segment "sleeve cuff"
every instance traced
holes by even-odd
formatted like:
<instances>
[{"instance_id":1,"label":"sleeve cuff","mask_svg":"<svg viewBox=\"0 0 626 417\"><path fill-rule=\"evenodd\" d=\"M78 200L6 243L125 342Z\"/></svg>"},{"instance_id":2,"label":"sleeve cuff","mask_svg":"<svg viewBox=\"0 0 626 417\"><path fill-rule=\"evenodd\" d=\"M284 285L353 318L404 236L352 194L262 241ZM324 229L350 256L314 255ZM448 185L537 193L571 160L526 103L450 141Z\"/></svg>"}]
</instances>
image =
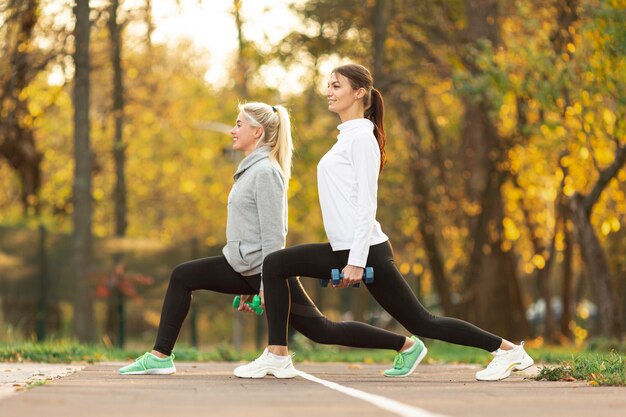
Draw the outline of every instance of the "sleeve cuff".
<instances>
[{"instance_id":1,"label":"sleeve cuff","mask_svg":"<svg viewBox=\"0 0 626 417\"><path fill-rule=\"evenodd\" d=\"M363 268L365 268L366 264L366 259L362 259L361 257L350 255L347 264Z\"/></svg>"}]
</instances>

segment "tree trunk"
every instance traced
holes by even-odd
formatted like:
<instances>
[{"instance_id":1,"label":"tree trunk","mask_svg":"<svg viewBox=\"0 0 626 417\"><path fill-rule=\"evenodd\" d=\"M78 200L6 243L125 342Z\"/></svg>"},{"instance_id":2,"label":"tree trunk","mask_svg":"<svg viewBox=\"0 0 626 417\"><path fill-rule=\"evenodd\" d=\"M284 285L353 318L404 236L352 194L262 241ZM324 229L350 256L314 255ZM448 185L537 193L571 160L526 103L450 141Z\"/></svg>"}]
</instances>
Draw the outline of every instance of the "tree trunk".
<instances>
[{"instance_id":1,"label":"tree trunk","mask_svg":"<svg viewBox=\"0 0 626 417\"><path fill-rule=\"evenodd\" d=\"M506 174L496 171L494 160L503 152L498 149L495 128L488 119L487 110L479 104L466 100L466 113L463 133L465 137L466 161L466 169L470 176L467 186L469 199L480 205L479 215L470 218L468 223L473 239L466 279L468 293L466 318L476 324L504 337L513 338L521 338L527 335L528 327L524 314L524 307L518 280L512 251L502 251L503 233L502 229L503 217L501 186Z\"/></svg>"},{"instance_id":2,"label":"tree trunk","mask_svg":"<svg viewBox=\"0 0 626 417\"><path fill-rule=\"evenodd\" d=\"M235 72L235 81L236 89L240 99L247 99L249 95L248 80L249 66L249 61L246 56L247 44L243 34L243 23L241 15L242 0L233 0L234 6L234 14L238 37L238 57Z\"/></svg>"},{"instance_id":3,"label":"tree trunk","mask_svg":"<svg viewBox=\"0 0 626 417\"><path fill-rule=\"evenodd\" d=\"M497 172L496 163L503 158L505 150L500 148L501 142L495 127L489 118L489 104L484 97L464 97L465 113L462 133L464 140L465 161L468 178L466 183L468 199L480 206L479 214L470 219L469 225L473 239L470 260L466 280L469 291L467 317L476 324L505 337L522 337L526 335L528 326L524 316L524 309L517 277L513 252L501 250L503 239L502 226L503 214L501 190L500 188L505 174ZM465 4L468 23L466 37L470 45L475 46L482 40L488 40L494 48L499 45L499 13L497 0L466 0ZM469 55L465 60L473 75L479 75L479 70Z\"/></svg>"},{"instance_id":4,"label":"tree trunk","mask_svg":"<svg viewBox=\"0 0 626 417\"><path fill-rule=\"evenodd\" d=\"M577 11L579 4L579 0L560 0L555 2L554 6L557 10L557 15L555 28L550 37L550 40L556 53L566 53L571 56L572 52L565 47L568 43L573 42L573 34L569 29L579 18Z\"/></svg>"},{"instance_id":5,"label":"tree trunk","mask_svg":"<svg viewBox=\"0 0 626 417\"><path fill-rule=\"evenodd\" d=\"M125 153L126 147L123 136L124 106L123 72L121 62L122 43L121 34L121 26L117 23L118 18L119 0L112 0L109 9L108 27L110 36L110 49L113 74L112 80L113 84L113 105L114 131L113 152L115 167L115 183L113 192L115 227L115 236L119 238L124 237L127 227L127 196L125 176ZM111 338L117 347L123 348L125 343L125 303L124 296L120 288L120 281L125 277L119 276L111 289L112 295L109 299L109 329ZM116 253L113 257L113 264L115 269L124 262L122 253Z\"/></svg>"},{"instance_id":6,"label":"tree trunk","mask_svg":"<svg viewBox=\"0 0 626 417\"><path fill-rule=\"evenodd\" d=\"M126 147L123 137L124 109L124 99L123 74L121 62L121 51L122 47L121 32L121 28L117 21L117 12L119 5L119 0L113 0L111 4L108 24L111 40L111 56L113 71L113 114L115 126L113 153L115 164L116 181L113 194L115 205L115 236L120 237L125 236L127 225L127 214L125 168L125 153Z\"/></svg>"},{"instance_id":7,"label":"tree trunk","mask_svg":"<svg viewBox=\"0 0 626 417\"><path fill-rule=\"evenodd\" d=\"M537 279L541 296L546 304L546 314L544 320L543 338L550 343L558 341L556 323L551 303L552 295L550 287L550 274L555 252L557 226L555 226L555 235L553 236L548 257L546 260L544 268L537 271Z\"/></svg>"},{"instance_id":8,"label":"tree trunk","mask_svg":"<svg viewBox=\"0 0 626 417\"><path fill-rule=\"evenodd\" d=\"M551 270L556 250L556 238L560 222L561 210L560 212L561 200L559 197L555 204L555 211L557 218L555 222L555 226L550 245L549 251L543 268L535 270L535 278L540 298L544 300L546 307L542 334L545 340L549 342L556 342L558 338L555 319L551 304L552 298L550 284ZM522 201L521 208L525 220L526 226L529 231L529 237L535 254L545 257L546 249L538 237L537 226L531 219L531 214ZM515 176L512 181L518 189L523 190L519 184ZM563 180L561 186L561 191L564 184Z\"/></svg>"},{"instance_id":9,"label":"tree trunk","mask_svg":"<svg viewBox=\"0 0 626 417\"><path fill-rule=\"evenodd\" d=\"M383 69L385 61L385 44L387 36L388 14L388 4L387 0L377 0L376 2L375 9L373 35L373 43L372 47L373 51L373 72L372 74L375 82L375 86L385 85L384 78Z\"/></svg>"},{"instance_id":10,"label":"tree trunk","mask_svg":"<svg viewBox=\"0 0 626 417\"><path fill-rule=\"evenodd\" d=\"M573 290L573 242L571 230L573 226L571 222L571 212L569 208L568 200L564 193L565 180L568 175L568 167L564 166L559 162L559 166L563 173L556 209L557 215L557 225L555 230L562 229L564 240L563 259L561 273L561 289L562 311L560 326L560 330L561 336L568 339L572 339L573 334L570 328L570 323L575 313L575 302ZM558 160L561 161L561 156Z\"/></svg>"},{"instance_id":11,"label":"tree trunk","mask_svg":"<svg viewBox=\"0 0 626 417\"><path fill-rule=\"evenodd\" d=\"M0 113L7 115L0 119L0 156L5 158L11 167L16 171L22 185L21 200L24 213L30 207L34 207L37 213L39 209L38 195L41 184L41 167L42 155L36 148L32 124L24 122L30 115L28 97L22 97L23 92L34 77L33 64L33 57L36 52L32 52L33 32L39 17L39 0L29 0L26 6L16 6L22 10L14 10L18 23L16 42L8 56L10 69L0 82Z\"/></svg>"},{"instance_id":12,"label":"tree trunk","mask_svg":"<svg viewBox=\"0 0 626 417\"><path fill-rule=\"evenodd\" d=\"M569 211L564 203L562 203L562 209L564 214L561 219L564 238L563 263L562 266L562 314L560 327L562 335L570 339L572 338L572 332L569 326L574 314L575 304L573 289L573 269L572 265L573 255L573 242L571 230L571 225Z\"/></svg>"},{"instance_id":13,"label":"tree trunk","mask_svg":"<svg viewBox=\"0 0 626 417\"><path fill-rule=\"evenodd\" d=\"M474 233L475 239L468 271L472 274L467 277L470 286L467 315L468 320L479 326L508 339L520 339L528 335L528 324L525 318L525 310L517 276L515 261L512 251L502 251L504 233L502 229L503 210L500 189L506 174L493 171L490 175L490 180L481 200L481 206L482 212L479 216Z\"/></svg>"},{"instance_id":14,"label":"tree trunk","mask_svg":"<svg viewBox=\"0 0 626 417\"><path fill-rule=\"evenodd\" d=\"M74 225L73 242L74 276L75 280L74 303L74 334L82 342L93 342L93 321L92 298L90 291L89 281L92 247L92 233L91 229L92 213L91 185L92 159L90 145L89 99L90 95L89 77L90 73L90 9L88 0L78 0L74 7L74 12L76 23L74 31L75 43L74 61L75 65L74 91L73 95L74 115L74 148L75 168L73 194L73 221Z\"/></svg>"},{"instance_id":15,"label":"tree trunk","mask_svg":"<svg viewBox=\"0 0 626 417\"><path fill-rule=\"evenodd\" d=\"M443 315L456 315L451 299L450 288L444 267L443 258L439 250L432 217L428 208L428 189L423 180L424 173L419 167L419 161L414 162L411 170L412 174L415 193L415 205L418 209L420 221L419 222L419 228L424 244L424 246L433 278L433 282L438 294ZM422 179L417 180L418 176Z\"/></svg>"},{"instance_id":16,"label":"tree trunk","mask_svg":"<svg viewBox=\"0 0 626 417\"><path fill-rule=\"evenodd\" d=\"M389 96L393 105L396 109L401 123L407 137L411 158L411 180L414 192L412 204L416 207L419 219L419 228L433 278L433 282L440 299L440 304L444 315L453 315L453 308L448 281L443 263L443 257L439 249L432 216L428 206L430 199L429 187L425 181L427 177L423 168L422 154L419 142L419 132L417 120L408 109L414 109L416 104L403 99L401 95L394 91Z\"/></svg>"},{"instance_id":17,"label":"tree trunk","mask_svg":"<svg viewBox=\"0 0 626 417\"><path fill-rule=\"evenodd\" d=\"M145 23L147 28L146 32L146 36L145 38L148 52L148 56L151 57L152 53L152 37L155 28L153 19L152 10L152 0L145 0Z\"/></svg>"},{"instance_id":18,"label":"tree trunk","mask_svg":"<svg viewBox=\"0 0 626 417\"><path fill-rule=\"evenodd\" d=\"M585 208L584 196L580 194L575 194L571 201L571 207L577 236L588 273L588 277L593 290L600 318L600 328L603 336L621 338L621 312L617 294L613 287L611 275L606 255L596 235Z\"/></svg>"},{"instance_id":19,"label":"tree trunk","mask_svg":"<svg viewBox=\"0 0 626 417\"><path fill-rule=\"evenodd\" d=\"M597 237L590 220L593 207L600 197L604 189L626 163L626 146L617 147L615 158L609 167L600 171L598 179L587 196L576 192L570 202L570 207L580 248L586 265L591 285L593 289L599 309L602 336L621 338L622 330L621 306L617 298L617 292L613 284L606 254ZM620 143L616 138L615 143Z\"/></svg>"}]
</instances>

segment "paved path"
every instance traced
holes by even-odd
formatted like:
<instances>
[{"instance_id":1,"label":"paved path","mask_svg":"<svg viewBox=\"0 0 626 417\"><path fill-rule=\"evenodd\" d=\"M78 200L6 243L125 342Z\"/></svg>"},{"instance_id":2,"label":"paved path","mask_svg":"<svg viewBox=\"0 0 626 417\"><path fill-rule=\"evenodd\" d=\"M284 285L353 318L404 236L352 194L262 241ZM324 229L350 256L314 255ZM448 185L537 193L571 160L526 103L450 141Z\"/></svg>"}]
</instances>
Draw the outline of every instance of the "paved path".
<instances>
[{"instance_id":1,"label":"paved path","mask_svg":"<svg viewBox=\"0 0 626 417\"><path fill-rule=\"evenodd\" d=\"M84 368L82 365L53 364L27 363L12 363L8 364L0 363L0 399L16 393L26 388L30 385L49 381L58 378L64 377Z\"/></svg>"},{"instance_id":2,"label":"paved path","mask_svg":"<svg viewBox=\"0 0 626 417\"><path fill-rule=\"evenodd\" d=\"M425 417L443 416L454 417L468 416L493 417L583 416L626 417L626 388L608 388L590 387L580 382L536 382L517 375L504 381L492 383L476 382L473 376L478 367L469 365L421 365L410 378L391 379L381 376L382 365L315 364L299 363L297 368L307 374L292 380L279 380L269 377L262 380L243 380L232 376L233 363L177 363L178 372L171 376L121 376L116 373L119 363L102 363L85 367L82 371L18 393L0 400L0 416L23 417L29 416L64 417L78 416L99 417L171 416L330 417L390 417L394 416Z\"/></svg>"}]
</instances>

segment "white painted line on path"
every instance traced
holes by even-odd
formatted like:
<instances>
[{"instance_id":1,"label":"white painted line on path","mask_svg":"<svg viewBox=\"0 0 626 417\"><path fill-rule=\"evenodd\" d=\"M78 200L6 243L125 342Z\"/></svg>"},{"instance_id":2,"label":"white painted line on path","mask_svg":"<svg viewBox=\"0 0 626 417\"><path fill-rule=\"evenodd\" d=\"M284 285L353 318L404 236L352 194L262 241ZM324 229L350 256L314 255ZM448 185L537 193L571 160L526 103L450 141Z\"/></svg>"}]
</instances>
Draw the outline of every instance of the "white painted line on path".
<instances>
[{"instance_id":1,"label":"white painted line on path","mask_svg":"<svg viewBox=\"0 0 626 417\"><path fill-rule=\"evenodd\" d=\"M334 382L327 381L309 374L301 371L297 371L302 378L306 379L342 393L367 402L378 407L403 417L447 417L443 415L432 413L414 406L410 406L394 400L378 395L372 394L352 388L346 387Z\"/></svg>"}]
</instances>

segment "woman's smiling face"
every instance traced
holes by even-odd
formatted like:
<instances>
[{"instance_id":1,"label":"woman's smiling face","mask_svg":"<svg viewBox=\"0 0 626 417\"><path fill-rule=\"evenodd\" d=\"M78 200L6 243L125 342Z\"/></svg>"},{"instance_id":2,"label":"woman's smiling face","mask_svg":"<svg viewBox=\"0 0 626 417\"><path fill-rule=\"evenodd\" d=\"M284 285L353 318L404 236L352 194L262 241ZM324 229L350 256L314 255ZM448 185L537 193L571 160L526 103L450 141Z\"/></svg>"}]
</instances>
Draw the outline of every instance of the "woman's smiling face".
<instances>
[{"instance_id":1,"label":"woman's smiling face","mask_svg":"<svg viewBox=\"0 0 626 417\"><path fill-rule=\"evenodd\" d=\"M329 81L326 94L327 96L328 110L337 113L341 113L350 107L356 100L354 96L356 91L351 86L349 80L344 76L335 72L331 74Z\"/></svg>"},{"instance_id":2,"label":"woman's smiling face","mask_svg":"<svg viewBox=\"0 0 626 417\"><path fill-rule=\"evenodd\" d=\"M250 153L255 149L258 138L259 139L262 128L260 127L252 127L243 113L241 111L237 118L235 126L231 129L230 133L233 139L233 149L236 150L243 151L246 155Z\"/></svg>"}]
</instances>

